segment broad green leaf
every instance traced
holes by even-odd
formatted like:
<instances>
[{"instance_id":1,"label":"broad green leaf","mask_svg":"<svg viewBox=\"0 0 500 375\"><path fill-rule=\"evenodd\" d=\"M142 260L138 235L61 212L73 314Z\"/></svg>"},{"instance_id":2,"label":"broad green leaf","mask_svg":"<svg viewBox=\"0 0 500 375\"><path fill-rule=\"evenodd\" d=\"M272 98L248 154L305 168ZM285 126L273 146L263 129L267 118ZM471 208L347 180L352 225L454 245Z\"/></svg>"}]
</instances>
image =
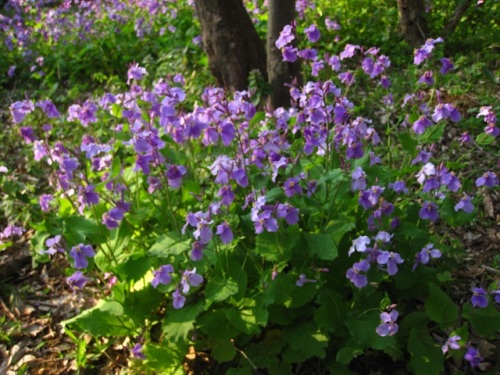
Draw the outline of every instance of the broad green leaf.
<instances>
[{"instance_id":1,"label":"broad green leaf","mask_svg":"<svg viewBox=\"0 0 500 375\"><path fill-rule=\"evenodd\" d=\"M289 345L283 353L283 358L292 363L299 363L313 357L325 358L325 349L328 344L329 337L318 329L312 321L301 323L283 329L283 335Z\"/></svg>"},{"instance_id":2,"label":"broad green leaf","mask_svg":"<svg viewBox=\"0 0 500 375\"><path fill-rule=\"evenodd\" d=\"M229 321L239 330L249 335L254 335L260 333L260 328L258 324L258 320L256 315L254 309L249 308L240 310L235 308L231 308L226 310L226 316Z\"/></svg>"},{"instance_id":3,"label":"broad green leaf","mask_svg":"<svg viewBox=\"0 0 500 375\"><path fill-rule=\"evenodd\" d=\"M81 216L71 216L69 217L61 218L61 224L64 229L64 237L69 247L72 247L81 243L99 244L105 242L104 229L99 228L99 224L94 221Z\"/></svg>"},{"instance_id":4,"label":"broad green leaf","mask_svg":"<svg viewBox=\"0 0 500 375\"><path fill-rule=\"evenodd\" d=\"M225 280L221 278L214 277L208 281L205 290L205 296L208 301L213 302L223 301L234 294L238 293L238 283L231 278Z\"/></svg>"},{"instance_id":5,"label":"broad green leaf","mask_svg":"<svg viewBox=\"0 0 500 375\"><path fill-rule=\"evenodd\" d=\"M419 141L426 144L433 143L441 139L444 133L444 131L446 127L446 122L440 123L442 124L432 126L426 129L426 131L420 136L418 138Z\"/></svg>"},{"instance_id":6,"label":"broad green leaf","mask_svg":"<svg viewBox=\"0 0 500 375\"><path fill-rule=\"evenodd\" d=\"M473 330L477 333L481 335L485 335L491 337L498 337L498 333L500 332L500 313L491 303L485 308L474 308L470 303L466 303L463 307L462 312L464 317L471 323Z\"/></svg>"},{"instance_id":7,"label":"broad green leaf","mask_svg":"<svg viewBox=\"0 0 500 375\"><path fill-rule=\"evenodd\" d=\"M430 293L425 302L425 311L428 317L432 320L442 325L449 325L454 322L458 319L458 308L448 295L439 288L430 282L428 285Z\"/></svg>"},{"instance_id":8,"label":"broad green leaf","mask_svg":"<svg viewBox=\"0 0 500 375\"><path fill-rule=\"evenodd\" d=\"M394 345L395 341L394 336L381 337L376 333L376 329L380 323L380 312L378 311L372 310L357 316L347 319L345 323L353 339L362 347L369 347L381 350L391 345Z\"/></svg>"},{"instance_id":9,"label":"broad green leaf","mask_svg":"<svg viewBox=\"0 0 500 375\"><path fill-rule=\"evenodd\" d=\"M495 140L495 137L485 133L481 133L476 137L476 141L480 146L484 146L492 144Z\"/></svg>"},{"instance_id":10,"label":"broad green leaf","mask_svg":"<svg viewBox=\"0 0 500 375\"><path fill-rule=\"evenodd\" d=\"M442 374L444 370L444 356L441 349L428 334L426 330L414 328L410 332L408 344L408 349L411 355L410 366L415 374L436 375Z\"/></svg>"},{"instance_id":11,"label":"broad green leaf","mask_svg":"<svg viewBox=\"0 0 500 375\"><path fill-rule=\"evenodd\" d=\"M292 252L292 248L287 246L284 247L281 243L277 233L263 232L257 236L256 241L256 249L257 253L261 255L265 259L271 262L276 262L287 261L290 259Z\"/></svg>"},{"instance_id":12,"label":"broad green leaf","mask_svg":"<svg viewBox=\"0 0 500 375\"><path fill-rule=\"evenodd\" d=\"M315 310L314 319L318 326L318 327L328 331L336 332L337 337L338 335L338 331L343 330L345 331L344 324L348 310L343 300L343 297L338 293L327 288L325 288L320 291L316 300L320 306Z\"/></svg>"},{"instance_id":13,"label":"broad green leaf","mask_svg":"<svg viewBox=\"0 0 500 375\"><path fill-rule=\"evenodd\" d=\"M215 360L219 362L227 362L232 360L236 354L236 350L233 343L232 344L231 339L226 339L222 340L217 340L213 343L212 348L212 354Z\"/></svg>"},{"instance_id":14,"label":"broad green leaf","mask_svg":"<svg viewBox=\"0 0 500 375\"><path fill-rule=\"evenodd\" d=\"M201 302L194 305L184 307L180 309L169 309L163 321L162 329L165 335L171 340L176 342L182 339L186 339L191 331L193 330L196 318L202 309L202 304Z\"/></svg>"},{"instance_id":15,"label":"broad green leaf","mask_svg":"<svg viewBox=\"0 0 500 375\"><path fill-rule=\"evenodd\" d=\"M179 255L188 251L191 249L191 239L182 240L176 239L176 234L168 233L164 235L161 235L153 246L149 250L149 254L156 257L163 258L167 258L173 255Z\"/></svg>"},{"instance_id":16,"label":"broad green leaf","mask_svg":"<svg viewBox=\"0 0 500 375\"><path fill-rule=\"evenodd\" d=\"M408 152L413 156L416 156L418 143L415 139L413 139L409 133L401 133L397 136L403 149Z\"/></svg>"},{"instance_id":17,"label":"broad green leaf","mask_svg":"<svg viewBox=\"0 0 500 375\"><path fill-rule=\"evenodd\" d=\"M323 234L318 233L314 234L304 234L308 246L309 254L312 256L316 255L319 259L328 260L334 260L338 255L338 250L337 245L330 234Z\"/></svg>"}]
</instances>

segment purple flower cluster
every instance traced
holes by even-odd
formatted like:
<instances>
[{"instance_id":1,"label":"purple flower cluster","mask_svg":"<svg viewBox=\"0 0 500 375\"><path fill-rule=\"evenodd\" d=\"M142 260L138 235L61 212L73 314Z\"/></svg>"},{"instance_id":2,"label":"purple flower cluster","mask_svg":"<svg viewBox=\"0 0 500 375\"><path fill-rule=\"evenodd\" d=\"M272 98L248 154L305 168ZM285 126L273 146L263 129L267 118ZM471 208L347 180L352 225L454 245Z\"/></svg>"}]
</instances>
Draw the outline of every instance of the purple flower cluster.
<instances>
[{"instance_id":1,"label":"purple flower cluster","mask_svg":"<svg viewBox=\"0 0 500 375\"><path fill-rule=\"evenodd\" d=\"M396 322L399 315L398 311L394 310L387 312L382 312L380 315L381 324L376 328L376 333L383 337L387 336L391 336L397 333L399 328Z\"/></svg>"},{"instance_id":2,"label":"purple flower cluster","mask_svg":"<svg viewBox=\"0 0 500 375\"><path fill-rule=\"evenodd\" d=\"M203 283L203 277L196 273L196 267L192 270L180 271L181 279L178 285L172 294L173 300L173 306L175 309L179 309L183 307L185 303L187 295L191 287L197 287ZM168 285L172 280L171 274L175 272L172 264L162 265L159 269L153 271L154 276L151 283L154 288L157 288L159 284Z\"/></svg>"}]
</instances>

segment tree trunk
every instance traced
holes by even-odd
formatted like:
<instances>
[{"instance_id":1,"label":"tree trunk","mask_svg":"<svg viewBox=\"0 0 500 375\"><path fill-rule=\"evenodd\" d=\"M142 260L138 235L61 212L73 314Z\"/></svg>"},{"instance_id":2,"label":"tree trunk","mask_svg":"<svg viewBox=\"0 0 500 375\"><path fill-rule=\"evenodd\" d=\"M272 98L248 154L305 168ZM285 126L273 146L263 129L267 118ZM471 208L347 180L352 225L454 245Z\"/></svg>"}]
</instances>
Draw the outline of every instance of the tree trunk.
<instances>
[{"instance_id":1,"label":"tree trunk","mask_svg":"<svg viewBox=\"0 0 500 375\"><path fill-rule=\"evenodd\" d=\"M472 1L473 0L467 0L463 1L460 1L456 7L453 15L444 27L441 36L444 38L451 34L456 28L460 22L461 19L469 7Z\"/></svg>"},{"instance_id":2,"label":"tree trunk","mask_svg":"<svg viewBox=\"0 0 500 375\"><path fill-rule=\"evenodd\" d=\"M424 0L397 0L399 16L399 32L408 43L413 47L418 47L424 43L428 34L428 28L426 20L424 16L425 8Z\"/></svg>"},{"instance_id":3,"label":"tree trunk","mask_svg":"<svg viewBox=\"0 0 500 375\"><path fill-rule=\"evenodd\" d=\"M242 0L196 0L196 8L201 26L204 48L209 58L209 69L221 86L227 90L246 90L248 86L248 76L251 70L258 69L267 81L266 62L266 54L264 46L258 35L250 18L243 5Z\"/></svg>"},{"instance_id":4,"label":"tree trunk","mask_svg":"<svg viewBox=\"0 0 500 375\"><path fill-rule=\"evenodd\" d=\"M298 62L294 63L282 62L282 52L275 46L275 42L279 36L284 26L289 25L294 20L295 12L295 0L269 0L268 11L267 51L267 70L272 91L269 101L270 108L290 107L290 96L289 87L284 84L291 84L294 78L300 79L300 66Z\"/></svg>"}]
</instances>

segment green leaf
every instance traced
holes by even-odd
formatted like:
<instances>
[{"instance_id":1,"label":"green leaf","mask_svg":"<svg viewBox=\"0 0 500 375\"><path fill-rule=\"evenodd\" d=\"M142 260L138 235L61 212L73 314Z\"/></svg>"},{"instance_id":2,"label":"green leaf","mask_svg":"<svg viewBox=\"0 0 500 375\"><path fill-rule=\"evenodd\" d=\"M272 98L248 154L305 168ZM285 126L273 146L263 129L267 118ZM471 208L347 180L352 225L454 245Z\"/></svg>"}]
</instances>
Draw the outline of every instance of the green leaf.
<instances>
[{"instance_id":1,"label":"green leaf","mask_svg":"<svg viewBox=\"0 0 500 375\"><path fill-rule=\"evenodd\" d=\"M338 250L337 245L334 241L331 235L327 234L322 234L319 233L315 234L304 234L308 247L309 253L311 256L316 255L319 259L328 260L334 260L338 255Z\"/></svg>"},{"instance_id":2,"label":"green leaf","mask_svg":"<svg viewBox=\"0 0 500 375\"><path fill-rule=\"evenodd\" d=\"M437 345L428 334L426 330L413 328L410 333L408 344L408 349L411 355L410 366L413 370L415 374L436 375L442 374L444 370L444 356L439 345Z\"/></svg>"},{"instance_id":3,"label":"green leaf","mask_svg":"<svg viewBox=\"0 0 500 375\"><path fill-rule=\"evenodd\" d=\"M115 155L112 162L111 169L111 174L109 177L110 180L115 178L119 176L121 172L121 161L119 157Z\"/></svg>"},{"instance_id":4,"label":"green leaf","mask_svg":"<svg viewBox=\"0 0 500 375\"><path fill-rule=\"evenodd\" d=\"M326 182L341 182L347 180L345 172L342 169L338 168L340 169L335 169L328 172L324 174L323 175L318 181L318 186Z\"/></svg>"},{"instance_id":5,"label":"green leaf","mask_svg":"<svg viewBox=\"0 0 500 375\"><path fill-rule=\"evenodd\" d=\"M248 308L239 310L234 308L226 309L226 316L229 321L239 330L249 335L254 335L260 333L260 328L258 324L258 320L256 315L253 309Z\"/></svg>"},{"instance_id":6,"label":"green leaf","mask_svg":"<svg viewBox=\"0 0 500 375\"><path fill-rule=\"evenodd\" d=\"M271 262L278 262L282 261L284 262L289 260L291 256L292 252L292 248L287 246L285 249L280 242L277 233L263 232L257 236L256 241L256 249L257 253L261 255L265 259Z\"/></svg>"},{"instance_id":7,"label":"green leaf","mask_svg":"<svg viewBox=\"0 0 500 375\"><path fill-rule=\"evenodd\" d=\"M495 140L495 137L485 133L481 133L476 137L476 141L480 146L484 146L492 144Z\"/></svg>"},{"instance_id":8,"label":"green leaf","mask_svg":"<svg viewBox=\"0 0 500 375\"><path fill-rule=\"evenodd\" d=\"M427 298L425 304L425 311L428 317L432 320L439 324L447 326L454 322L458 319L458 308L446 293L432 283L428 283L430 294Z\"/></svg>"},{"instance_id":9,"label":"green leaf","mask_svg":"<svg viewBox=\"0 0 500 375\"><path fill-rule=\"evenodd\" d=\"M175 233L168 233L164 235L161 235L153 246L149 250L149 254L156 257L163 258L167 258L173 255L179 255L185 253L191 249L191 240L187 239L185 240L181 240L174 238L178 235Z\"/></svg>"},{"instance_id":10,"label":"green leaf","mask_svg":"<svg viewBox=\"0 0 500 375\"><path fill-rule=\"evenodd\" d=\"M114 336L124 336L131 333L134 328L133 324L126 316L122 315L123 310L118 307L119 303L115 301L100 301L96 306L83 312L77 316L62 322L63 326L69 325L78 327L80 329L94 336L105 336L109 337ZM120 319L116 318L120 315Z\"/></svg>"},{"instance_id":11,"label":"green leaf","mask_svg":"<svg viewBox=\"0 0 500 375\"><path fill-rule=\"evenodd\" d=\"M186 306L181 309L169 309L166 316L163 321L162 329L164 334L166 334L168 338L176 342L182 339L186 339L191 331L193 330L196 318L202 309L202 304L201 302L191 306Z\"/></svg>"},{"instance_id":12,"label":"green leaf","mask_svg":"<svg viewBox=\"0 0 500 375\"><path fill-rule=\"evenodd\" d=\"M238 293L238 285L236 281L231 278L225 279L215 277L209 280L206 286L205 291L206 299L211 302L222 301L235 294Z\"/></svg>"},{"instance_id":13,"label":"green leaf","mask_svg":"<svg viewBox=\"0 0 500 375\"><path fill-rule=\"evenodd\" d=\"M394 336L381 337L376 332L376 328L380 323L380 315L379 311L372 310L360 315L348 319L345 323L351 335L361 347L369 347L381 350L391 345L394 345L395 341Z\"/></svg>"},{"instance_id":14,"label":"green leaf","mask_svg":"<svg viewBox=\"0 0 500 375\"><path fill-rule=\"evenodd\" d=\"M236 351L233 344L229 338L224 340L216 340L212 347L212 354L215 360L219 362L227 362L232 360L236 354Z\"/></svg>"},{"instance_id":15,"label":"green leaf","mask_svg":"<svg viewBox=\"0 0 500 375\"><path fill-rule=\"evenodd\" d=\"M498 333L500 330L500 313L495 307L490 304L485 308L474 308L470 303L466 303L463 307L462 311L463 315L471 324L475 332L481 335L485 335L489 337L498 337Z\"/></svg>"},{"instance_id":16,"label":"green leaf","mask_svg":"<svg viewBox=\"0 0 500 375\"><path fill-rule=\"evenodd\" d=\"M288 343L289 347L283 353L283 358L291 363L299 363L313 357L325 358L325 349L328 344L329 337L318 329L313 322L310 321L298 324L283 329L283 334Z\"/></svg>"},{"instance_id":17,"label":"green leaf","mask_svg":"<svg viewBox=\"0 0 500 375\"><path fill-rule=\"evenodd\" d=\"M94 221L81 216L71 216L69 217L61 218L61 226L63 226L64 230L63 234L68 246L72 247L81 243L86 243L99 244L105 242L105 238L103 234L99 229L99 225Z\"/></svg>"},{"instance_id":18,"label":"green leaf","mask_svg":"<svg viewBox=\"0 0 500 375\"><path fill-rule=\"evenodd\" d=\"M433 143L441 139L444 133L444 131L446 127L446 122L442 122L444 123L427 128L425 132L420 136L418 138L419 141L426 144Z\"/></svg>"},{"instance_id":19,"label":"green leaf","mask_svg":"<svg viewBox=\"0 0 500 375\"><path fill-rule=\"evenodd\" d=\"M344 326L344 322L347 316L348 311L346 305L344 304L342 295L334 291L327 288L325 288L320 291L316 300L320 306L314 311L314 319L319 328L334 332L340 331Z\"/></svg>"},{"instance_id":20,"label":"green leaf","mask_svg":"<svg viewBox=\"0 0 500 375\"><path fill-rule=\"evenodd\" d=\"M418 142L414 139L412 137L409 133L401 133L397 136L400 142L403 149L408 152L413 156L416 156L417 152L417 150Z\"/></svg>"}]
</instances>

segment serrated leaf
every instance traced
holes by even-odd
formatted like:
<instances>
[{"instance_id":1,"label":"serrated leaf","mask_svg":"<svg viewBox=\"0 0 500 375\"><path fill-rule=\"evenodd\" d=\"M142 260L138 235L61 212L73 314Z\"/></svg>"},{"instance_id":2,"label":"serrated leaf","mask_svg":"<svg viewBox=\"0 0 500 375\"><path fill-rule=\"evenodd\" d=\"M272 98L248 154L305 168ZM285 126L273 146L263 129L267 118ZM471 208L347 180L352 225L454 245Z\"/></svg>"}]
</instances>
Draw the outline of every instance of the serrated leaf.
<instances>
[{"instance_id":1,"label":"serrated leaf","mask_svg":"<svg viewBox=\"0 0 500 375\"><path fill-rule=\"evenodd\" d=\"M425 304L425 312L429 318L437 323L444 325L449 325L454 322L458 319L458 309L457 307L448 295L439 288L430 282L429 285L428 283L430 294L427 298Z\"/></svg>"},{"instance_id":2,"label":"serrated leaf","mask_svg":"<svg viewBox=\"0 0 500 375\"><path fill-rule=\"evenodd\" d=\"M225 280L221 278L213 278L208 281L205 289L205 293L207 301L213 302L222 301L235 294L238 293L238 286L237 282L233 279L229 278Z\"/></svg>"},{"instance_id":3,"label":"serrated leaf","mask_svg":"<svg viewBox=\"0 0 500 375\"><path fill-rule=\"evenodd\" d=\"M443 373L444 367L444 356L440 347L432 339L428 334L426 330L418 329L412 329L409 336L408 349L411 355L410 366L413 370L415 374L438 375Z\"/></svg>"},{"instance_id":4,"label":"serrated leaf","mask_svg":"<svg viewBox=\"0 0 500 375\"><path fill-rule=\"evenodd\" d=\"M322 234L318 233L314 234L304 234L308 246L309 254L312 256L316 255L319 259L328 260L334 260L338 255L338 250L337 245L330 234Z\"/></svg>"}]
</instances>

